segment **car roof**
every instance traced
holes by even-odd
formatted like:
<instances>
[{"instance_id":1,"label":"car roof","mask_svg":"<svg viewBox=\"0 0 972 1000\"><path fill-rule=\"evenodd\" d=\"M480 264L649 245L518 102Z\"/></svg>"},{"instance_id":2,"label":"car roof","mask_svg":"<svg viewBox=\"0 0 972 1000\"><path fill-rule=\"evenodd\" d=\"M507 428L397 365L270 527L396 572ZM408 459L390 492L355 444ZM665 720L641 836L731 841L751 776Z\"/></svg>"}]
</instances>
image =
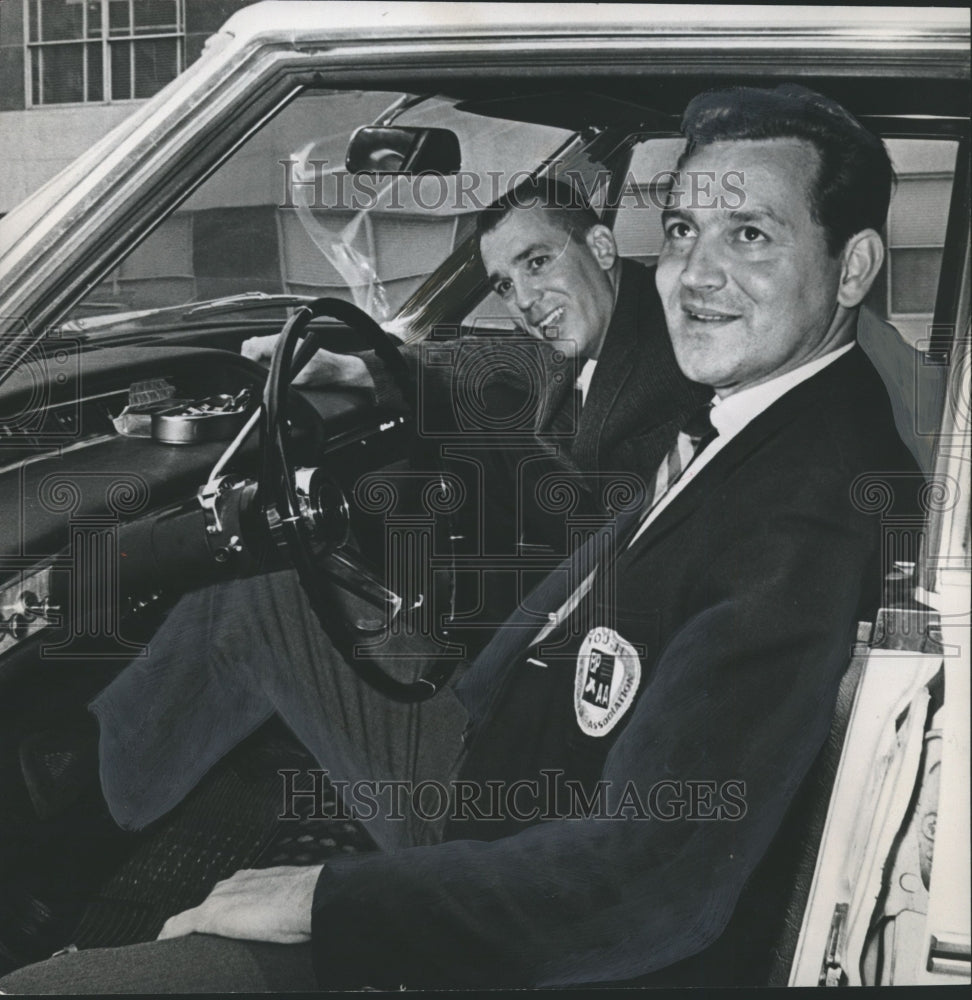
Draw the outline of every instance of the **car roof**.
<instances>
[{"instance_id":1,"label":"car roof","mask_svg":"<svg viewBox=\"0 0 972 1000\"><path fill-rule=\"evenodd\" d=\"M351 63L367 58L368 42L384 47L380 59L407 61L421 49L429 65L450 63L448 75L431 73L427 88L416 80L410 90L443 93L444 78L450 79L448 95L466 103L497 97L495 67L502 64L510 96L575 91L581 78L587 91L615 103L632 101L660 113L680 116L689 98L711 86L716 73L722 86L796 79L833 97L859 115L939 115L967 117L970 111L968 90L970 31L968 9L944 7L908 7L655 4L453 3L449 4L268 0L238 10L211 41L212 47L232 50L240 59L251 47L266 46L308 51L325 48L340 59L343 44L355 47L344 54ZM575 107L564 121L532 116L524 101L512 117L575 128L582 123ZM516 64L529 54L531 84L517 78ZM631 92L632 79L652 79L651 95ZM494 66L476 66L479 54Z\"/></svg>"},{"instance_id":2,"label":"car roof","mask_svg":"<svg viewBox=\"0 0 972 1000\"><path fill-rule=\"evenodd\" d=\"M380 38L400 32L412 37L445 37L467 34L486 36L514 31L563 35L612 34L622 30L679 37L726 35L728 44L738 45L740 31L750 37L754 31L770 36L823 32L831 42L842 41L859 45L862 40L893 43L901 35L941 36L943 32L954 32L958 44L969 35L968 8L919 7L666 4L640 3L466 3L433 4L406 2L307 2L303 0L267 0L240 9L227 22L224 29L242 38L274 32L289 35L292 41L309 37L334 38L345 36Z\"/></svg>"}]
</instances>

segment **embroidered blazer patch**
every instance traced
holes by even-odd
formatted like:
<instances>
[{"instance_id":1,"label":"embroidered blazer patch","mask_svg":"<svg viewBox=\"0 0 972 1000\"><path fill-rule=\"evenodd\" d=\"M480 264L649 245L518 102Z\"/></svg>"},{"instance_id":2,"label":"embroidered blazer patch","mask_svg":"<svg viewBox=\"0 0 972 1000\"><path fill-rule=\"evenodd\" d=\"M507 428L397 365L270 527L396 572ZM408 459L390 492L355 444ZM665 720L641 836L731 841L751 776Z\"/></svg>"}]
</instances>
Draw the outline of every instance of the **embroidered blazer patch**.
<instances>
[{"instance_id":1,"label":"embroidered blazer patch","mask_svg":"<svg viewBox=\"0 0 972 1000\"><path fill-rule=\"evenodd\" d=\"M641 662L633 646L613 629L604 626L590 630L579 648L576 667L574 701L576 718L580 729L588 735L598 737L609 733L629 709L635 698L641 679Z\"/></svg>"}]
</instances>

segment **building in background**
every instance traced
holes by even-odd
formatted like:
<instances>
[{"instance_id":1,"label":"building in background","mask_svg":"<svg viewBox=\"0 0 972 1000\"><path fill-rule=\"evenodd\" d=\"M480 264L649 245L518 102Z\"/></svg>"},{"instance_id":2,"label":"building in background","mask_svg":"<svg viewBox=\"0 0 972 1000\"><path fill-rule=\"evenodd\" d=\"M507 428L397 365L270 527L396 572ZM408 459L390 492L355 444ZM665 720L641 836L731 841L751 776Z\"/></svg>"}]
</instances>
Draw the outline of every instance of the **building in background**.
<instances>
[{"instance_id":1,"label":"building in background","mask_svg":"<svg viewBox=\"0 0 972 1000\"><path fill-rule=\"evenodd\" d=\"M254 0L0 0L0 215L7 212L133 111L137 102L148 99L198 57L206 40L232 13Z\"/></svg>"}]
</instances>

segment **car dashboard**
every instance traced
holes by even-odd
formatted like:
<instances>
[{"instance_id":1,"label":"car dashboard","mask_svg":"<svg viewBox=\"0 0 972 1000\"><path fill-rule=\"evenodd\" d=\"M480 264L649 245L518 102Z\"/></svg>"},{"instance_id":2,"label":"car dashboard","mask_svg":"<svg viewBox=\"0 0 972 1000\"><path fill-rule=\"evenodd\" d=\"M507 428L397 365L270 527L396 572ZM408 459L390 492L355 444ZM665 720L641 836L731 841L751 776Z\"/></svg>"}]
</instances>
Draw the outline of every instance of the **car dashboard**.
<instances>
[{"instance_id":1,"label":"car dashboard","mask_svg":"<svg viewBox=\"0 0 972 1000\"><path fill-rule=\"evenodd\" d=\"M232 351L184 345L103 347L94 350L68 345L27 360L0 389L0 400L9 446L0 450L0 536L5 557L0 567L0 674L16 647L28 647L31 636L45 634L44 657L54 648L83 655L131 654L124 631L140 632L138 624L185 591L200 585L214 572L233 573L233 565L217 566L206 543L206 524L197 495L237 432L238 424L227 423L214 433L196 431L185 440L159 429L167 413L206 410L214 401L241 400L239 416L253 414L262 393L265 369ZM404 415L377 410L365 393L351 389L294 391L290 417L295 459L320 466L346 490L362 472L387 465L401 454L410 429ZM234 473L256 480L259 468L259 433L254 429L229 464ZM162 417L125 420L124 414L146 393L171 397L155 404Z\"/></svg>"}]
</instances>

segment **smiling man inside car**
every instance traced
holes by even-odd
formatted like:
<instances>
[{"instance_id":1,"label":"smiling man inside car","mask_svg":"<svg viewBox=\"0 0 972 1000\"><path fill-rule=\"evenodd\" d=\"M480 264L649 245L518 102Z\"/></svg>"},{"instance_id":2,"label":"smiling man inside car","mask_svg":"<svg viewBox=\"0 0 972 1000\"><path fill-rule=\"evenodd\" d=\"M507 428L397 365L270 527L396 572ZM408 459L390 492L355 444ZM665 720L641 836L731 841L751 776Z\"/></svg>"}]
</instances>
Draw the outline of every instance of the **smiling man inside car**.
<instances>
[{"instance_id":1,"label":"smiling man inside car","mask_svg":"<svg viewBox=\"0 0 972 1000\"><path fill-rule=\"evenodd\" d=\"M522 541L562 545L563 518L553 517L542 501L544 476L566 472L580 489L583 512L600 511L604 491L593 486L596 476L625 478L639 487L650 481L684 421L706 399L709 390L686 379L675 361L655 283L654 269L620 257L614 235L572 184L545 176L524 181L478 214L476 231L482 265L491 288L525 331L538 342L532 352L499 337L467 338L464 363L450 366L435 363L451 342L435 339L402 348L422 386L418 415L419 431L448 425L452 433L469 429L455 423L456 410L485 414L473 432L490 431L490 448L477 450L492 519L520 527ZM296 379L301 386L351 386L371 391L380 404L400 404L400 389L374 354L342 355L319 349ZM252 338L243 344L244 355L268 365L278 338L273 336ZM520 430L531 424L541 456L524 449L522 435L503 434L502 427ZM499 373L492 379L477 381L485 370Z\"/></svg>"},{"instance_id":2,"label":"smiling man inside car","mask_svg":"<svg viewBox=\"0 0 972 1000\"><path fill-rule=\"evenodd\" d=\"M247 871L219 884L201 905L169 919L159 943L63 956L9 975L0 986L14 992L482 986L548 986L635 981L680 963L680 982L728 982L732 972L712 958L744 887L755 875L826 736L858 619L872 616L880 596L882 523L853 493L863 477L913 472L913 462L896 433L885 388L854 340L858 309L880 269L892 171L884 146L835 102L798 86L713 92L691 101L682 124L687 143L679 169L743 175L744 204L701 206L673 191L656 278L677 360L685 375L710 387L711 402L690 418L658 469L651 498L636 518L619 521L611 546L598 536L537 588L443 697L451 710L437 717L452 730L433 734L452 762L445 773L423 773L418 752L412 782L434 779L452 792L454 806L437 836L318 866ZM515 221L498 224L482 245L496 289L521 299L531 324L573 323L572 306L604 279L589 265L541 306L530 301L530 255ZM185 714L206 718L226 692L245 693L259 712L276 709L304 740L309 687L226 662L226 688L199 686ZM576 236L543 241L540 256L548 265ZM325 636L291 666L328 656ZM284 642L315 625L297 612ZM406 727L420 722L418 713L402 712ZM321 729L334 722L321 703ZM356 766L368 774L366 746Z\"/></svg>"}]
</instances>

